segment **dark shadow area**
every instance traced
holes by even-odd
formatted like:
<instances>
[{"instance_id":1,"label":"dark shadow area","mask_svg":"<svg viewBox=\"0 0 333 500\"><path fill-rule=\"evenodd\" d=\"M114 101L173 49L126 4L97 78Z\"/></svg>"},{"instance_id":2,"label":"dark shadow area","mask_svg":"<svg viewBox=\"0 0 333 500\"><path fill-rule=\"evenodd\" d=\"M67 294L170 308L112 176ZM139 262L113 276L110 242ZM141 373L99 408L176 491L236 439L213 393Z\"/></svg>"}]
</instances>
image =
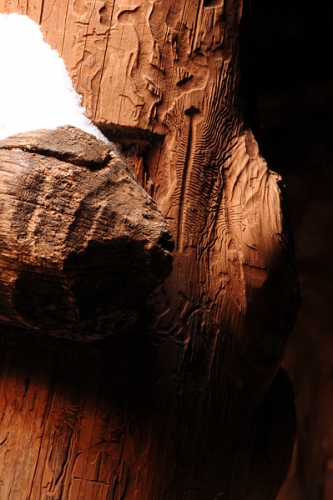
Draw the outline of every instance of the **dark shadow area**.
<instances>
[{"instance_id":1,"label":"dark shadow area","mask_svg":"<svg viewBox=\"0 0 333 500\"><path fill-rule=\"evenodd\" d=\"M73 405L78 418L81 410L80 404L95 398L105 401L113 407L126 409L134 414L141 413L154 406L153 390L161 375L156 353L158 346L148 330L138 326L100 341L88 343L56 338L46 335L40 335L18 328L2 326L0 328L0 343L1 347L0 374L8 380L15 380L19 385L25 381L27 392L32 378L34 383L41 391L48 390L51 399L58 395L78 401Z\"/></svg>"},{"instance_id":2,"label":"dark shadow area","mask_svg":"<svg viewBox=\"0 0 333 500\"><path fill-rule=\"evenodd\" d=\"M270 0L253 0L252 5L251 36L248 51L250 56L252 85L256 89L261 128L254 131L269 168L281 174L285 187L285 194L295 235L296 256L302 295L302 305L297 325L291 337L284 363L294 383L298 421L298 441L291 473L284 488L278 497L279 500L328 500L333 498L333 410L331 401L333 392L333 322L331 308L333 297L332 279L333 275L333 195L333 66L331 62L333 47L333 4L330 0L308 3L297 0L283 0L277 3ZM251 105L244 112L251 114Z\"/></svg>"}]
</instances>

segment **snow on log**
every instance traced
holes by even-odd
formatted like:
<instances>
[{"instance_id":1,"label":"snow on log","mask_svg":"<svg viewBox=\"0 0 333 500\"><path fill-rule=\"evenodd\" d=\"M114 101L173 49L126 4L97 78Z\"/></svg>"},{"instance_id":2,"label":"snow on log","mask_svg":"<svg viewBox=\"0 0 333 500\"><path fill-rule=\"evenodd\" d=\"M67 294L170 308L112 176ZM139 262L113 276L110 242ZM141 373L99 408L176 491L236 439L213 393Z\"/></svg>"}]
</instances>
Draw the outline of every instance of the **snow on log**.
<instances>
[{"instance_id":1,"label":"snow on log","mask_svg":"<svg viewBox=\"0 0 333 500\"><path fill-rule=\"evenodd\" d=\"M0 65L1 69L0 90L0 140L17 133L40 129L53 129L60 126L72 125L94 135L103 142L108 142L101 132L85 115L85 110L81 105L81 96L75 91L64 62L57 52L44 42L40 27L29 17L13 13L11 14L0 14Z\"/></svg>"}]
</instances>

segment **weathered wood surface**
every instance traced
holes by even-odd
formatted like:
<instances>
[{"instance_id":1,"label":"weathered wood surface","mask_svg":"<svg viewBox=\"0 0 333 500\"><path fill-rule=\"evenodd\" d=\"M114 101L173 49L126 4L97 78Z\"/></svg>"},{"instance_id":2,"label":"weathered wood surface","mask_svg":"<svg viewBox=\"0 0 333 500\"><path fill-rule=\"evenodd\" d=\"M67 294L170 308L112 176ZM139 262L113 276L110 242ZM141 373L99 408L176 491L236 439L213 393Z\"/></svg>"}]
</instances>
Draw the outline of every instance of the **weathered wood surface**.
<instances>
[{"instance_id":1,"label":"weathered wood surface","mask_svg":"<svg viewBox=\"0 0 333 500\"><path fill-rule=\"evenodd\" d=\"M58 336L83 340L96 340L135 323L148 296L171 273L173 241L168 225L153 201L137 182L127 164L115 155L111 157L112 147L107 146L93 136L72 127L65 127L50 131L45 130L17 135L0 142L0 186L1 193L0 226L1 251L0 268L0 322Z\"/></svg>"},{"instance_id":2,"label":"weathered wood surface","mask_svg":"<svg viewBox=\"0 0 333 500\"><path fill-rule=\"evenodd\" d=\"M93 169L101 169L105 164L109 162L111 157L117 156L114 152L115 146L111 144L107 145L90 134L86 133L72 126L63 126L53 130L42 130L27 132L9 137L4 140L0 140L0 149L7 149L7 150L20 149L32 152L46 156L51 156L70 163L87 166Z\"/></svg>"},{"instance_id":3,"label":"weathered wood surface","mask_svg":"<svg viewBox=\"0 0 333 500\"><path fill-rule=\"evenodd\" d=\"M32 420L43 432L32 429L19 444L12 442L14 423L1 426L7 439L0 450L7 459L3 474L11 484L10 500L23 482L20 474L28 474L28 469L19 463L18 452L35 439L34 455L27 453L33 464L29 469L27 498L42 499L164 500L245 500L257 491L265 492L262 500L273 500L281 482L294 425L292 397L282 382L280 388L285 407L274 419L262 401L276 375L297 310L298 290L290 241L279 184L281 179L267 168L251 131L245 128L238 102L239 66L239 36L244 5L241 0L204 0L193 2L162 0L43 2L15 2L0 0L0 11L26 13L40 23L47 42L62 55L90 116L107 134L136 143L137 136L153 143L151 149L143 151L140 143L132 159L139 180L150 193L169 222L176 241L173 271L165 286L153 294L137 331L96 346L87 363L80 347L76 353L63 343L60 348L59 384L52 379L57 357L50 347L43 347L51 356L37 377L36 364L31 366L31 376L39 379L27 389L30 398L37 392L42 400L32 411L30 403L20 411L24 393L24 371L15 358L25 344L18 332L16 345L3 351L13 378L4 370L1 378L5 391L13 379L4 415L14 414L17 428ZM267 415L267 430L281 429L279 443L287 436L286 448L277 449L273 462L266 461L266 468L255 467L254 462L265 458L265 449L252 453L258 415ZM69 421L63 445L56 437L67 414ZM274 477L275 492L265 487ZM87 365L93 372L87 379L83 368ZM12 463L17 463L17 475L12 474ZM69 375L67 362L77 375ZM81 387L73 389L73 378ZM279 418L288 423L279 427ZM249 469L254 476L248 481Z\"/></svg>"}]
</instances>

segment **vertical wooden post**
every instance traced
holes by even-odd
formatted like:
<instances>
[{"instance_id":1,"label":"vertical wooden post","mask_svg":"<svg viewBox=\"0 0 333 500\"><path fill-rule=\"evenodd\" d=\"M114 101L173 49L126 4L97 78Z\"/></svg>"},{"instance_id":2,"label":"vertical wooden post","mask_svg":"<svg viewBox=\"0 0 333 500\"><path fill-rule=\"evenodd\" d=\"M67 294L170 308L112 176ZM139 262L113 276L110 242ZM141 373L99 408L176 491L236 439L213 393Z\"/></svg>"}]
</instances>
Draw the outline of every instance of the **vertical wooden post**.
<instances>
[{"instance_id":1,"label":"vertical wooden post","mask_svg":"<svg viewBox=\"0 0 333 500\"><path fill-rule=\"evenodd\" d=\"M239 40L243 0L202 0L174 2L170 0L132 0L18 1L0 0L0 11L26 14L40 24L46 41L62 55L90 118L110 137L137 148L132 161L144 187L151 193L170 225L176 241L173 272L165 285L152 295L140 323L127 333L88 347L55 340L29 339L28 334L5 331L0 382L3 393L0 433L0 474L4 499L90 500L241 500L249 499L252 491L263 491L286 460L285 450L276 453L275 462L256 469L256 426L261 403L279 369L288 335L294 323L298 299L297 282L278 175L268 169L251 131L245 127L238 101L239 67ZM284 398L285 412L292 415L292 395L282 376L273 389ZM274 499L280 484L264 495L260 500ZM280 412L266 423L273 433ZM293 423L285 429L289 440ZM248 470L254 475L248 483Z\"/></svg>"}]
</instances>

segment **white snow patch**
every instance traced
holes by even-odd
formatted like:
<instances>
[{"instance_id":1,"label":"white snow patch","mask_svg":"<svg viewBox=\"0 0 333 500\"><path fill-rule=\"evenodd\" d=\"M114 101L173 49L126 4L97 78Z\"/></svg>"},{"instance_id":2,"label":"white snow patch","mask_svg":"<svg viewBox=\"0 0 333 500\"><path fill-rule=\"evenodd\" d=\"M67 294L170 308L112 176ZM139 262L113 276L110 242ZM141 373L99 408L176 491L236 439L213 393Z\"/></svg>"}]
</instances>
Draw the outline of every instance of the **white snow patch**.
<instances>
[{"instance_id":1,"label":"white snow patch","mask_svg":"<svg viewBox=\"0 0 333 500\"><path fill-rule=\"evenodd\" d=\"M85 115L85 110L81 105L81 98L75 90L63 60L44 40L39 26L27 16L16 14L0 14L0 140L15 134L40 129L54 129L60 126L72 125L94 135L99 139L108 142L107 138L98 129Z\"/></svg>"}]
</instances>

